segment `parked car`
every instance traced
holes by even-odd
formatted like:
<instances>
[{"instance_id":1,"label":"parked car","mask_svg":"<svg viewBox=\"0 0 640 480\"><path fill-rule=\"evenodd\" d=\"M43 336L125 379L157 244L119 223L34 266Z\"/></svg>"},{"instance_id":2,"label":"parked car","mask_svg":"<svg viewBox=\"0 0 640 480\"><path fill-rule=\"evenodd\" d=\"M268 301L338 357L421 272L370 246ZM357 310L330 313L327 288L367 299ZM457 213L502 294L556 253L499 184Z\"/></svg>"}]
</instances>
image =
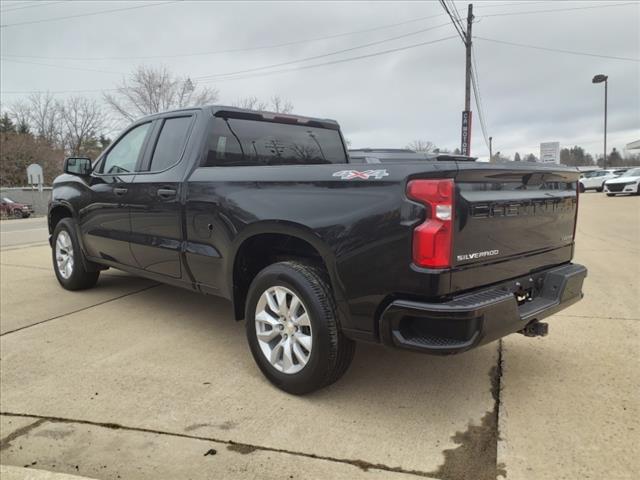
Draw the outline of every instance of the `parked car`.
<instances>
[{"instance_id":1,"label":"parked car","mask_svg":"<svg viewBox=\"0 0 640 480\"><path fill-rule=\"evenodd\" d=\"M632 168L621 174L619 177L606 181L604 185L604 190L607 196L614 196L618 194L633 194L640 195L640 168Z\"/></svg>"},{"instance_id":2,"label":"parked car","mask_svg":"<svg viewBox=\"0 0 640 480\"><path fill-rule=\"evenodd\" d=\"M604 184L606 181L617 177L626 171L623 167L618 169L611 169L597 170L586 173L579 181L580 183L580 191L584 192L588 190L594 190L598 192L602 192L604 188Z\"/></svg>"},{"instance_id":3,"label":"parked car","mask_svg":"<svg viewBox=\"0 0 640 480\"><path fill-rule=\"evenodd\" d=\"M351 163L338 124L333 120L259 112L227 107L201 107L148 116L132 124L93 163L87 158L67 158L63 174L54 181L48 219L54 272L61 286L72 291L95 286L101 270L112 267L168 284L230 299L236 320L245 319L249 348L259 368L272 383L289 393L302 394L330 384L342 376L353 359L356 340L432 354L461 353L515 332L530 336L546 335L548 326L542 320L581 299L586 267L572 263L577 215L577 170L555 165L478 163L465 160L402 162L366 166Z\"/></svg>"},{"instance_id":4,"label":"parked car","mask_svg":"<svg viewBox=\"0 0 640 480\"><path fill-rule=\"evenodd\" d=\"M28 218L34 212L33 207L29 204L25 204L13 201L13 200L7 197L3 197L0 201L0 213L4 214L4 215L16 218Z\"/></svg>"}]
</instances>

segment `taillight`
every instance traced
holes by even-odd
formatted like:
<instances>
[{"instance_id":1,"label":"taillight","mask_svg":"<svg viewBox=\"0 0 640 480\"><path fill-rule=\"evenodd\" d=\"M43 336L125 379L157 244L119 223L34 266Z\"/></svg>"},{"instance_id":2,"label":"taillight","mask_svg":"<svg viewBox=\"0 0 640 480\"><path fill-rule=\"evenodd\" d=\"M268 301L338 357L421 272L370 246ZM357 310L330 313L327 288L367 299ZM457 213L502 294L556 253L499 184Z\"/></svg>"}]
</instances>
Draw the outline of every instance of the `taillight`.
<instances>
[{"instance_id":1,"label":"taillight","mask_svg":"<svg viewBox=\"0 0 640 480\"><path fill-rule=\"evenodd\" d=\"M427 212L425 221L414 229L413 240L413 260L416 265L429 268L447 268L451 266L451 260L453 233L454 199L455 189L453 179L425 179L410 181L407 186L407 196L421 203L427 207Z\"/></svg>"}]
</instances>

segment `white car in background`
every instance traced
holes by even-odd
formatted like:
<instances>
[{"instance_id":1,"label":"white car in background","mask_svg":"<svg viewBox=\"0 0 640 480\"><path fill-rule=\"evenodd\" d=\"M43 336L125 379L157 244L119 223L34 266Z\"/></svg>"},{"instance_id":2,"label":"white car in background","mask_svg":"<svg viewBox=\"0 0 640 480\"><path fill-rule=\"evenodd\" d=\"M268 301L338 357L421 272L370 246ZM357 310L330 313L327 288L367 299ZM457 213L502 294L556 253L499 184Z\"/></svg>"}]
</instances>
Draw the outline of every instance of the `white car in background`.
<instances>
[{"instance_id":1,"label":"white car in background","mask_svg":"<svg viewBox=\"0 0 640 480\"><path fill-rule=\"evenodd\" d=\"M620 175L625 172L626 169L607 169L605 170L596 170L585 174L584 177L579 180L580 184L580 192L584 192L588 190L595 190L598 192L602 192L606 181L616 178Z\"/></svg>"},{"instance_id":2,"label":"white car in background","mask_svg":"<svg viewBox=\"0 0 640 480\"><path fill-rule=\"evenodd\" d=\"M613 196L617 194L633 194L640 195L640 168L632 168L623 173L621 176L605 181L604 190L607 196Z\"/></svg>"}]
</instances>

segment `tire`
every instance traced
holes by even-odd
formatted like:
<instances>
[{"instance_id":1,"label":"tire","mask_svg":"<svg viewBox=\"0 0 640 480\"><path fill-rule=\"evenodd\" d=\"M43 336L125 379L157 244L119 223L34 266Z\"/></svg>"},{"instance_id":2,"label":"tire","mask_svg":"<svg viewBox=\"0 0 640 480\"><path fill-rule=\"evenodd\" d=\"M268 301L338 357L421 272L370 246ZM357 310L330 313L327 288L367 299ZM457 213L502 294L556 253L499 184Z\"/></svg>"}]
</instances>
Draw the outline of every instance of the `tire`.
<instances>
[{"instance_id":1,"label":"tire","mask_svg":"<svg viewBox=\"0 0 640 480\"><path fill-rule=\"evenodd\" d=\"M595 188L596 192L602 192L604 189L604 183L603 183L600 188L596 188L596 190Z\"/></svg>"},{"instance_id":2,"label":"tire","mask_svg":"<svg viewBox=\"0 0 640 480\"><path fill-rule=\"evenodd\" d=\"M23 218L23 213L19 210L14 210L13 213L14 218L19 219Z\"/></svg>"},{"instance_id":3,"label":"tire","mask_svg":"<svg viewBox=\"0 0 640 480\"><path fill-rule=\"evenodd\" d=\"M100 273L99 269L85 259L76 235L76 222L71 218L63 218L56 226L52 238L52 258L54 270L57 279L61 286L68 290L81 290L90 288L96 285ZM65 263L64 258L70 259Z\"/></svg>"},{"instance_id":4,"label":"tire","mask_svg":"<svg viewBox=\"0 0 640 480\"><path fill-rule=\"evenodd\" d=\"M615 194L609 193L605 194L609 197L611 197L615 196Z\"/></svg>"},{"instance_id":5,"label":"tire","mask_svg":"<svg viewBox=\"0 0 640 480\"><path fill-rule=\"evenodd\" d=\"M286 261L270 265L257 274L249 289L246 307L246 333L251 352L259 368L268 380L283 391L297 395L309 393L334 383L347 371L355 352L355 343L342 334L339 327L335 302L330 285L321 272L315 267L295 261ZM301 306L292 312L293 302L297 296ZM283 309L278 311L278 305L284 305ZM276 357L273 363L268 356ZM288 350L288 361L284 356ZM261 330L260 339L257 330ZM278 297L285 301L278 302ZM271 304L267 299L270 295Z\"/></svg>"},{"instance_id":6,"label":"tire","mask_svg":"<svg viewBox=\"0 0 640 480\"><path fill-rule=\"evenodd\" d=\"M580 193L584 193L586 190L584 184L580 183L580 185L579 189Z\"/></svg>"}]
</instances>

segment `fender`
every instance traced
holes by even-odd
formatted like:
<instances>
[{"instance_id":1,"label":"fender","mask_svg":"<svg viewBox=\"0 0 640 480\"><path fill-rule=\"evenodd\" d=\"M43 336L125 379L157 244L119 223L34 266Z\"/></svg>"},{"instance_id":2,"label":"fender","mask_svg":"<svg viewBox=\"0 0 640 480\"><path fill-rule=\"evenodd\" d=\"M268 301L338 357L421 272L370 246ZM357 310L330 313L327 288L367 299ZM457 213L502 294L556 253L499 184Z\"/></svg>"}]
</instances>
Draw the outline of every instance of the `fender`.
<instances>
[{"instance_id":1,"label":"fender","mask_svg":"<svg viewBox=\"0 0 640 480\"><path fill-rule=\"evenodd\" d=\"M344 286L338 274L334 252L326 242L312 229L299 223L288 221L266 220L250 224L240 232L234 240L232 248L226 257L225 268L225 277L230 290L229 297L235 305L235 300L233 290L233 274L237 254L244 242L255 236L263 234L283 234L298 238L310 244L320 255L326 267L337 305L340 318L347 321L343 322L348 325L349 311L347 306Z\"/></svg>"}]
</instances>

